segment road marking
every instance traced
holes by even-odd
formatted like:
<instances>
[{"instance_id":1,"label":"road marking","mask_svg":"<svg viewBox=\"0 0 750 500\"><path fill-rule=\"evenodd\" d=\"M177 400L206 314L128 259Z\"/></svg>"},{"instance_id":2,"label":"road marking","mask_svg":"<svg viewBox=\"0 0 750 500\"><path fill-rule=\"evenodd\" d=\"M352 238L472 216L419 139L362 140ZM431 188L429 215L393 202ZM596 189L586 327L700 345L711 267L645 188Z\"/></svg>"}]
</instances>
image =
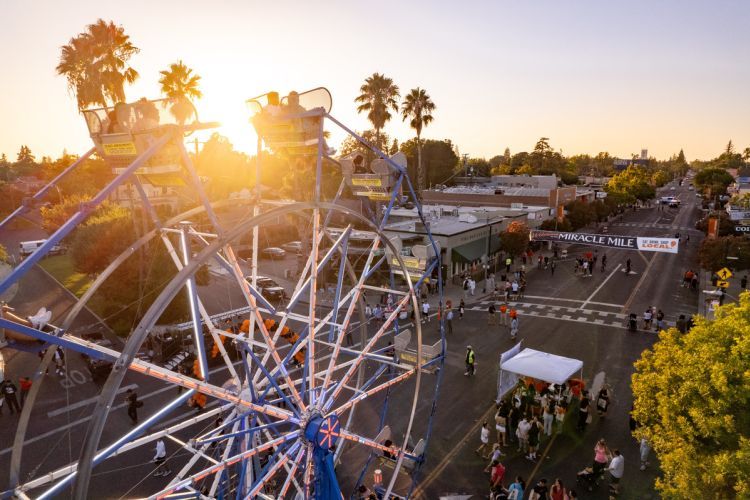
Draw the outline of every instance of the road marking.
<instances>
[{"instance_id":1,"label":"road marking","mask_svg":"<svg viewBox=\"0 0 750 500\"><path fill-rule=\"evenodd\" d=\"M654 253L652 257L648 263L641 277L637 283L636 286L620 312L624 314L630 307L634 299L648 274L649 271L658 253Z\"/></svg>"},{"instance_id":2,"label":"road marking","mask_svg":"<svg viewBox=\"0 0 750 500\"><path fill-rule=\"evenodd\" d=\"M76 402L65 407L54 410L47 413L48 418L60 415L72 410L94 403L99 399L99 396L95 396L90 398ZM126 391L130 389L137 389L139 386L136 384L131 384L120 388L116 393L119 394Z\"/></svg>"},{"instance_id":3,"label":"road marking","mask_svg":"<svg viewBox=\"0 0 750 500\"><path fill-rule=\"evenodd\" d=\"M585 307L607 282L617 271L620 268L621 264L617 264L617 265L611 272L607 277L594 291L579 307L579 309L584 309Z\"/></svg>"},{"instance_id":4,"label":"road marking","mask_svg":"<svg viewBox=\"0 0 750 500\"><path fill-rule=\"evenodd\" d=\"M421 481L419 485L414 491L414 498L419 498L424 495L424 491L438 476L447 466L451 462L453 458L465 445L469 439L474 438L479 428L483 422L488 420L496 410L496 406L494 403L477 421L461 440L448 452L440 463Z\"/></svg>"},{"instance_id":5,"label":"road marking","mask_svg":"<svg viewBox=\"0 0 750 500\"><path fill-rule=\"evenodd\" d=\"M590 301L585 301L578 299L572 299L555 297L537 296L529 295L525 295L524 298L528 298L546 300L557 301L574 302L579 303L583 302L587 302L591 304L614 307L618 308L622 307L622 304L617 304L600 302Z\"/></svg>"}]
</instances>

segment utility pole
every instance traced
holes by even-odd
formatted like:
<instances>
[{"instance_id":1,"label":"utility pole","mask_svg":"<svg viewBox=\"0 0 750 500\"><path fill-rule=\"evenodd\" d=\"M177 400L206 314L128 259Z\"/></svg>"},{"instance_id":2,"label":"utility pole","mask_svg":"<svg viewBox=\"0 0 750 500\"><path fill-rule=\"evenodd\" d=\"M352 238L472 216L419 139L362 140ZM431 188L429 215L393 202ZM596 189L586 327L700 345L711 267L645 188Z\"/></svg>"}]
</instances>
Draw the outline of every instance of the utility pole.
<instances>
[{"instance_id":1,"label":"utility pole","mask_svg":"<svg viewBox=\"0 0 750 500\"><path fill-rule=\"evenodd\" d=\"M468 165L468 159L469 155L465 153L465 154L462 155L463 159L464 175L464 177L468 177L468 173L467 169Z\"/></svg>"}]
</instances>

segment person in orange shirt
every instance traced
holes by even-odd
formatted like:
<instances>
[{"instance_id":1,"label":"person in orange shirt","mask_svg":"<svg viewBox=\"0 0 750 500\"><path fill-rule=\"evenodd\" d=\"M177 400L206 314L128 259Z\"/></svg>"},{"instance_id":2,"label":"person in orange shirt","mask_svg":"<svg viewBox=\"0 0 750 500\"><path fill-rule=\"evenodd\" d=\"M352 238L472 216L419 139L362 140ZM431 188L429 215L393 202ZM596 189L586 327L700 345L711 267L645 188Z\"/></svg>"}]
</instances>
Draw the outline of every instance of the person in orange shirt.
<instances>
[{"instance_id":1,"label":"person in orange shirt","mask_svg":"<svg viewBox=\"0 0 750 500\"><path fill-rule=\"evenodd\" d=\"M507 325L507 315L508 309L507 304L503 303L504 304L501 304L499 309L500 313L500 324L503 325Z\"/></svg>"}]
</instances>

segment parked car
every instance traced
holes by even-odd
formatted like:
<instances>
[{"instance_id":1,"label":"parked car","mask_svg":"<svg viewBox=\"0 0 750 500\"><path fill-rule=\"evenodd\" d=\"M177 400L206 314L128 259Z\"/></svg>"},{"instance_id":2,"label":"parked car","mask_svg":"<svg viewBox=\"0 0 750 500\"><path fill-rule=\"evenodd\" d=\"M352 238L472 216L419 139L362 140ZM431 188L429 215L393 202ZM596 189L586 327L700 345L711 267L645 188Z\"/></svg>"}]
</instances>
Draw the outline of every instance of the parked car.
<instances>
[{"instance_id":1,"label":"parked car","mask_svg":"<svg viewBox=\"0 0 750 500\"><path fill-rule=\"evenodd\" d=\"M19 253L21 257L26 257L34 252L44 244L48 240L34 240L32 241L23 241L19 243ZM48 255L56 255L60 254L64 252L64 250L60 244L55 245L49 250Z\"/></svg>"},{"instance_id":2,"label":"parked car","mask_svg":"<svg viewBox=\"0 0 750 500\"><path fill-rule=\"evenodd\" d=\"M286 251L292 253L300 253L302 250L302 242L300 241L290 241L292 242L288 242L281 245L281 248Z\"/></svg>"},{"instance_id":3,"label":"parked car","mask_svg":"<svg viewBox=\"0 0 750 500\"><path fill-rule=\"evenodd\" d=\"M261 257L271 259L282 259L286 256L286 252L284 249L276 247L269 247L261 250L260 255Z\"/></svg>"},{"instance_id":4,"label":"parked car","mask_svg":"<svg viewBox=\"0 0 750 500\"><path fill-rule=\"evenodd\" d=\"M256 282L258 290L264 298L270 302L278 302L288 297L287 296L285 289L279 285L271 278L263 276L257 276L257 280ZM252 276L247 275L245 278L248 282L252 283Z\"/></svg>"}]
</instances>

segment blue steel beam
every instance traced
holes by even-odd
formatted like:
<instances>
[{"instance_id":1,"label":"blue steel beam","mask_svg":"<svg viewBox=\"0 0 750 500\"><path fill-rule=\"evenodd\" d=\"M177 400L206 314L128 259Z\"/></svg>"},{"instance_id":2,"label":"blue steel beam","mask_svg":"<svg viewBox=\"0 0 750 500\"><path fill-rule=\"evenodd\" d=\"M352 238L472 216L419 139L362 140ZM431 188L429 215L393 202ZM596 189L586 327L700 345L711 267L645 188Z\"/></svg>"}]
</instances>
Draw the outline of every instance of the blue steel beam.
<instances>
[{"instance_id":1,"label":"blue steel beam","mask_svg":"<svg viewBox=\"0 0 750 500\"><path fill-rule=\"evenodd\" d=\"M34 252L21 262L0 284L0 295L4 292L32 267L79 224L95 209L120 185L126 180L172 138L168 133L156 142L126 168L122 173L118 175L92 199L81 204L80 209L74 214Z\"/></svg>"},{"instance_id":2,"label":"blue steel beam","mask_svg":"<svg viewBox=\"0 0 750 500\"><path fill-rule=\"evenodd\" d=\"M341 256L339 262L339 266L336 290L333 305L332 323L329 330L328 342L333 342L336 327L334 323L337 323L341 292L343 285L344 271L346 267L346 263L348 248L348 233L347 238L342 242L341 249ZM341 332L342 336L346 332Z\"/></svg>"},{"instance_id":3,"label":"blue steel beam","mask_svg":"<svg viewBox=\"0 0 750 500\"><path fill-rule=\"evenodd\" d=\"M110 445L98 452L94 457L93 464L97 465L117 451L123 445L135 439L145 432L148 428L179 406L193 394L194 390L190 389L176 398L149 417L144 421ZM41 500L54 497L60 490L71 482L77 476L77 471L74 471L37 497Z\"/></svg>"},{"instance_id":4,"label":"blue steel beam","mask_svg":"<svg viewBox=\"0 0 750 500\"><path fill-rule=\"evenodd\" d=\"M97 149L92 148L88 151L71 165L65 169L30 198L34 201L39 201L48 193L51 188L56 186L57 183L74 170L84 161L90 157ZM23 204L4 219L0 224L0 231L8 223L16 217L25 213L30 210L29 206Z\"/></svg>"},{"instance_id":5,"label":"blue steel beam","mask_svg":"<svg viewBox=\"0 0 750 500\"><path fill-rule=\"evenodd\" d=\"M49 343L78 352L99 360L113 361L117 358L108 355L98 350L88 346L84 341L68 335L57 335L32 328L22 324L14 322L4 318L0 318L0 328L6 328L31 337L35 338L44 342Z\"/></svg>"}]
</instances>

